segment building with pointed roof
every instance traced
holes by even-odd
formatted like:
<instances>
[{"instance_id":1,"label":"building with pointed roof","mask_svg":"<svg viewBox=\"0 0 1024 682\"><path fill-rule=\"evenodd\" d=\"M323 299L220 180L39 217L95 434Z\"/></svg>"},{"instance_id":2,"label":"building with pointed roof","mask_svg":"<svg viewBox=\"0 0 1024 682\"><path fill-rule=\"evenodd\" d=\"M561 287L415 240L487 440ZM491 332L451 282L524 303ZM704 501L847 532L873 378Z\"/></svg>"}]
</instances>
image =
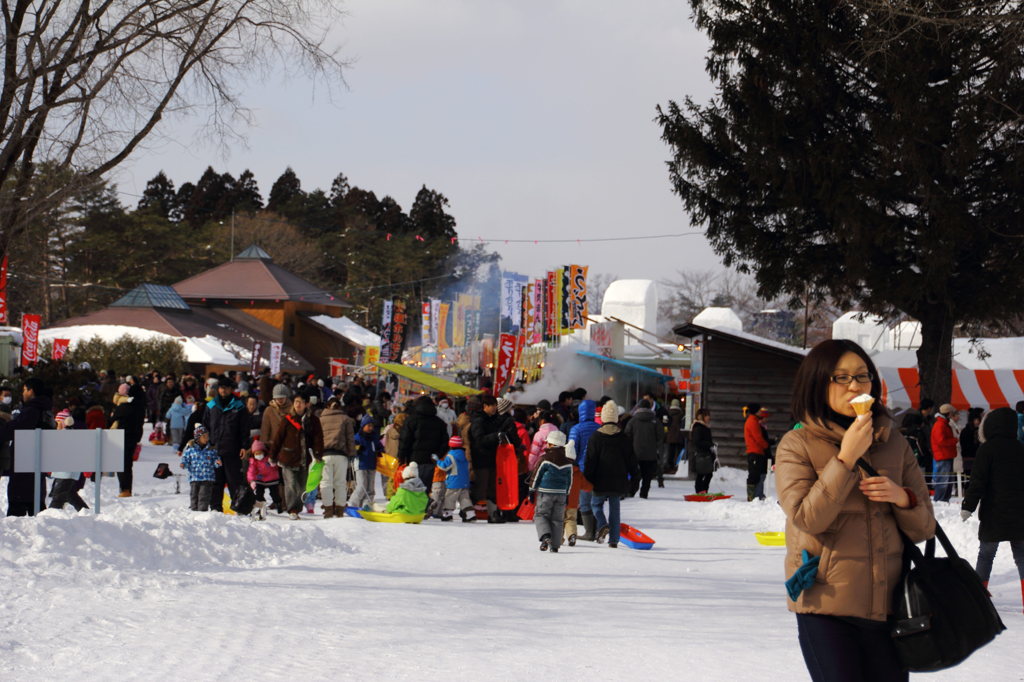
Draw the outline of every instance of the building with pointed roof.
<instances>
[{"instance_id":1,"label":"building with pointed roof","mask_svg":"<svg viewBox=\"0 0 1024 682\"><path fill-rule=\"evenodd\" d=\"M223 354L196 353L196 361L189 359L192 371L207 372L249 367L255 340L263 343L262 365L268 364L270 343L283 343L282 371L328 373L331 357L354 363L361 360L364 344L357 342L373 332L364 331L361 337L340 333L330 325L315 322L312 318L341 318L350 306L315 285L274 263L270 255L257 245L251 245L230 261L170 286L141 284L105 309L61 321L48 329L61 329L67 338L80 328L83 334L95 331L96 325L136 328L181 339L201 339L207 348L218 343L227 351ZM237 363L228 363L233 356ZM213 357L219 362L208 362Z\"/></svg>"}]
</instances>

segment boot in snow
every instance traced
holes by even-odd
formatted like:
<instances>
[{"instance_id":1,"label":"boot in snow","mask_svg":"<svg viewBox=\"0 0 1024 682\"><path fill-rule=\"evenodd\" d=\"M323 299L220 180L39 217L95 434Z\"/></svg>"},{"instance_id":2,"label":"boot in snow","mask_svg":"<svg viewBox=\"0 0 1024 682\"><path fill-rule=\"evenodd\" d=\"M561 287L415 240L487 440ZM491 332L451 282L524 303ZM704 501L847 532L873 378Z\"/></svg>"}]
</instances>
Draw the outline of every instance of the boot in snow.
<instances>
[{"instance_id":1,"label":"boot in snow","mask_svg":"<svg viewBox=\"0 0 1024 682\"><path fill-rule=\"evenodd\" d=\"M541 538L539 547L540 551L546 551L549 549L549 545L550 535L546 534Z\"/></svg>"},{"instance_id":2,"label":"boot in snow","mask_svg":"<svg viewBox=\"0 0 1024 682\"><path fill-rule=\"evenodd\" d=\"M752 484L748 484L746 487L747 495L747 501L750 502L755 499L755 492L756 486Z\"/></svg>"},{"instance_id":3,"label":"boot in snow","mask_svg":"<svg viewBox=\"0 0 1024 682\"><path fill-rule=\"evenodd\" d=\"M588 541L594 541L596 536L596 517L591 513L582 513L582 519L585 531L584 535L579 537L578 539Z\"/></svg>"},{"instance_id":4,"label":"boot in snow","mask_svg":"<svg viewBox=\"0 0 1024 682\"><path fill-rule=\"evenodd\" d=\"M595 541L598 543L603 543L610 533L610 529L608 526L604 526L598 530Z\"/></svg>"},{"instance_id":5,"label":"boot in snow","mask_svg":"<svg viewBox=\"0 0 1024 682\"><path fill-rule=\"evenodd\" d=\"M331 506L323 505L323 518L326 519L333 518L334 514L335 507Z\"/></svg>"}]
</instances>

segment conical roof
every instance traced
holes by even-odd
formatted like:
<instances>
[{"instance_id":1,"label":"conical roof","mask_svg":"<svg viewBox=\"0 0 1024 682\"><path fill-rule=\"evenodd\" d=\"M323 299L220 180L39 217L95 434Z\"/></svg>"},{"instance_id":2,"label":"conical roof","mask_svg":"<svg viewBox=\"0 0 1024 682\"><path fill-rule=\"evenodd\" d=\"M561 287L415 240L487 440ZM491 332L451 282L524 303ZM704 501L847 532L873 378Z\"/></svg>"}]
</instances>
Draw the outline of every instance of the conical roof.
<instances>
[{"instance_id":1,"label":"conical roof","mask_svg":"<svg viewBox=\"0 0 1024 682\"><path fill-rule=\"evenodd\" d=\"M272 261L272 258L266 251L256 244L252 244L235 256L234 260L257 260Z\"/></svg>"},{"instance_id":2,"label":"conical roof","mask_svg":"<svg viewBox=\"0 0 1024 682\"><path fill-rule=\"evenodd\" d=\"M174 284L173 288L179 296L192 302L207 301L211 302L237 300L285 301L301 301L343 307L349 307L334 296L301 277L285 269L267 257L238 258ZM267 253L254 245L242 252Z\"/></svg>"},{"instance_id":3,"label":"conical roof","mask_svg":"<svg viewBox=\"0 0 1024 682\"><path fill-rule=\"evenodd\" d=\"M127 294L111 304L111 307L146 307L187 311L191 308L171 286L148 284L141 284Z\"/></svg>"}]
</instances>

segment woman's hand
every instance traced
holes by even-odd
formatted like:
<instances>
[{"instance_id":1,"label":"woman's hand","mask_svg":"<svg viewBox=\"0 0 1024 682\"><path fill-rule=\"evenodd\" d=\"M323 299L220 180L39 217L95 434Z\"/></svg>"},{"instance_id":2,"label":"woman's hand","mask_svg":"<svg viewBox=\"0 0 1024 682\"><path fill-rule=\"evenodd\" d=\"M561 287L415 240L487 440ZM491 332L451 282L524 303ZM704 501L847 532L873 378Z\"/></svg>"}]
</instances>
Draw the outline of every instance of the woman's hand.
<instances>
[{"instance_id":1,"label":"woman's hand","mask_svg":"<svg viewBox=\"0 0 1024 682\"><path fill-rule=\"evenodd\" d=\"M885 476L864 478L859 485L861 491L871 502L891 503L900 508L908 508L910 504L909 496L906 491L889 478Z\"/></svg>"},{"instance_id":2,"label":"woman's hand","mask_svg":"<svg viewBox=\"0 0 1024 682\"><path fill-rule=\"evenodd\" d=\"M869 448L873 439L873 420L868 416L856 418L844 435L840 446L839 459L852 471L857 461Z\"/></svg>"}]
</instances>

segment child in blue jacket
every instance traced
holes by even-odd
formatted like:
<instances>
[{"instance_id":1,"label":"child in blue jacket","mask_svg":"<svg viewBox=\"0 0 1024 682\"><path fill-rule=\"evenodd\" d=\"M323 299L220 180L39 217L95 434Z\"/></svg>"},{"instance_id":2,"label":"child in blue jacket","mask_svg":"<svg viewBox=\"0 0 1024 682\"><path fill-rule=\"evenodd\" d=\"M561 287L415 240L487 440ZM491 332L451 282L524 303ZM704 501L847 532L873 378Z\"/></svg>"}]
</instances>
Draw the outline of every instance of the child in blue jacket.
<instances>
[{"instance_id":1,"label":"child in blue jacket","mask_svg":"<svg viewBox=\"0 0 1024 682\"><path fill-rule=\"evenodd\" d=\"M572 472L575 450L571 441L567 441L565 434L560 431L551 431L546 438L546 450L533 471L530 481L530 490L536 496L534 521L540 544L540 551L558 552L563 534L563 523L567 499L572 485Z\"/></svg>"},{"instance_id":2,"label":"child in blue jacket","mask_svg":"<svg viewBox=\"0 0 1024 682\"><path fill-rule=\"evenodd\" d=\"M195 511L209 511L211 507L216 468L221 467L222 463L218 456L216 449L209 444L209 435L207 429L201 424L196 424L194 431L194 439L187 444L181 459L180 466L188 471L190 487L190 510Z\"/></svg>"},{"instance_id":3,"label":"child in blue jacket","mask_svg":"<svg viewBox=\"0 0 1024 682\"><path fill-rule=\"evenodd\" d=\"M355 482L355 488L348 502L349 514L361 508L369 508L373 503L375 495L375 487L374 480L378 458L382 452L383 448L374 418L369 415L364 415L360 423L360 428L354 437L356 450L357 466Z\"/></svg>"},{"instance_id":4,"label":"child in blue jacket","mask_svg":"<svg viewBox=\"0 0 1024 682\"><path fill-rule=\"evenodd\" d=\"M463 440L458 434L450 438L448 443L449 451L446 456L437 463L437 467L448 474L445 480L446 491L443 504L442 521L453 521L453 512L457 503L459 507L459 515L463 522L475 522L475 510L469 493L470 481L469 463L465 452Z\"/></svg>"}]
</instances>

